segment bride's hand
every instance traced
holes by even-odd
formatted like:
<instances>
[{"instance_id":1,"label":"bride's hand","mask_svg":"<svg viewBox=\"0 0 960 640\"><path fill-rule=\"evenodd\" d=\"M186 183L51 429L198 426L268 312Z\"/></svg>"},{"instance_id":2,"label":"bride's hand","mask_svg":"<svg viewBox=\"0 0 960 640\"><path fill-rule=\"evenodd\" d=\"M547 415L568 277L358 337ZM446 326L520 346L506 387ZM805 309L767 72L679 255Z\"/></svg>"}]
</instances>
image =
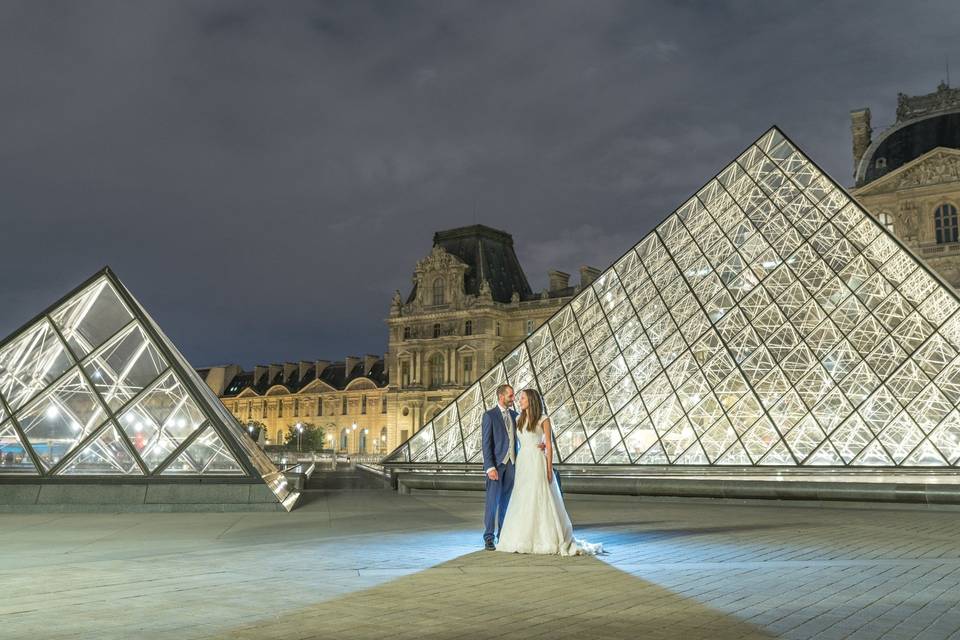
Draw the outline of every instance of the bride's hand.
<instances>
[{"instance_id":1,"label":"bride's hand","mask_svg":"<svg viewBox=\"0 0 960 640\"><path fill-rule=\"evenodd\" d=\"M551 484L552 483L554 479L553 474L552 472L548 472L547 475L547 480L548 484Z\"/></svg>"}]
</instances>

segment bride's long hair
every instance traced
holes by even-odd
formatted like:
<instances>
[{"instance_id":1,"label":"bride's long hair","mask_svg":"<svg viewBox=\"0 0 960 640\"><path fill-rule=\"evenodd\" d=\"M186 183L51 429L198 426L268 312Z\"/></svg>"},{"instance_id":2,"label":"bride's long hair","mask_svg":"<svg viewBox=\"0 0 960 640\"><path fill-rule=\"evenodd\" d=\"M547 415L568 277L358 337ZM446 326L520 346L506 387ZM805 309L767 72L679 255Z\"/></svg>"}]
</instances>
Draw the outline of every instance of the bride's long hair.
<instances>
[{"instance_id":1,"label":"bride's long hair","mask_svg":"<svg viewBox=\"0 0 960 640\"><path fill-rule=\"evenodd\" d=\"M534 431L540 420L543 413L543 404L542 399L538 391L531 388L527 388L522 391L527 400L527 408L522 410L517 423L517 429L521 431L525 429L529 431Z\"/></svg>"}]
</instances>

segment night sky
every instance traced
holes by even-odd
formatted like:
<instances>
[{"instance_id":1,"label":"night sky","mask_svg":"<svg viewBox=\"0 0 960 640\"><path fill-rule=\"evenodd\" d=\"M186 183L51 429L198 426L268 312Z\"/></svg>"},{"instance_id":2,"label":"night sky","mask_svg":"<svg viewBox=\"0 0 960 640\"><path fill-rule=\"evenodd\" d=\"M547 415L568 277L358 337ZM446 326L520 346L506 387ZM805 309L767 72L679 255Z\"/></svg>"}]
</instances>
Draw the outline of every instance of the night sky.
<instances>
[{"instance_id":1,"label":"night sky","mask_svg":"<svg viewBox=\"0 0 960 640\"><path fill-rule=\"evenodd\" d=\"M544 289L551 267L575 274L582 263L605 268L768 127L777 124L844 185L852 181L849 110L870 106L876 131L893 122L897 92L928 93L945 77L945 56L953 57L960 85L960 10L955 2L523 2L216 2L0 1L0 335L7 334L101 267L109 263L195 366L236 362L244 365L384 352L389 301L394 288L408 294L414 262L429 252L433 231L477 222L510 231L533 289Z\"/></svg>"}]
</instances>

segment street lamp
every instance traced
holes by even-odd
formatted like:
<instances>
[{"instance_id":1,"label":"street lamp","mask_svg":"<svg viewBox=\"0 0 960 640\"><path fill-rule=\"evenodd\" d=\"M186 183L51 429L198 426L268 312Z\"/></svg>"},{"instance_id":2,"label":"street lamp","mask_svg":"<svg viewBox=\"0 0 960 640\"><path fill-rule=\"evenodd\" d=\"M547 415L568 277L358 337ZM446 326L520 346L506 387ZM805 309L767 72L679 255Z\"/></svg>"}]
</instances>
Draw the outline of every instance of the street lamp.
<instances>
[{"instance_id":1,"label":"street lamp","mask_svg":"<svg viewBox=\"0 0 960 640\"><path fill-rule=\"evenodd\" d=\"M301 448L302 436L303 428L302 423L298 422L297 424L296 422L296 428L298 432L298 452L300 452Z\"/></svg>"}]
</instances>

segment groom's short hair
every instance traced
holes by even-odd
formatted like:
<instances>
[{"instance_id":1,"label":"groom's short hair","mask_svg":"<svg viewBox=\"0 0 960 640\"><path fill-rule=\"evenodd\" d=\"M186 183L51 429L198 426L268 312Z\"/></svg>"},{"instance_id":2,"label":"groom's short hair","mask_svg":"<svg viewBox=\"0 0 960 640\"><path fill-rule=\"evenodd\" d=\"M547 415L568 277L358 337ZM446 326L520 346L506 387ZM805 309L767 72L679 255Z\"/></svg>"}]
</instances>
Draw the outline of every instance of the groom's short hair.
<instances>
[{"instance_id":1,"label":"groom's short hair","mask_svg":"<svg viewBox=\"0 0 960 640\"><path fill-rule=\"evenodd\" d=\"M512 385L505 383L497 386L496 393L498 398L505 394L508 389L512 389Z\"/></svg>"}]
</instances>

